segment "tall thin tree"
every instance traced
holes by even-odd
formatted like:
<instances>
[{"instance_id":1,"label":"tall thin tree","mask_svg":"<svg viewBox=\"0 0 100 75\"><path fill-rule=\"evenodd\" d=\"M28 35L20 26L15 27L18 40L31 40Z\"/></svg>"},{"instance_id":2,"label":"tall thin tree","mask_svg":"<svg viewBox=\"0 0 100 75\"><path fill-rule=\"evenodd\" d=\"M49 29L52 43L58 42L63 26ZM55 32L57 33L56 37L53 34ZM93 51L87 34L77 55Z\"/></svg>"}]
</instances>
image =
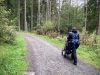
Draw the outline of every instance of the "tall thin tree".
<instances>
[{"instance_id":1,"label":"tall thin tree","mask_svg":"<svg viewBox=\"0 0 100 75\"><path fill-rule=\"evenodd\" d=\"M59 22L58 26L58 30L60 33L60 0L59 0L59 4L58 15L59 19L58 24Z\"/></svg>"},{"instance_id":2,"label":"tall thin tree","mask_svg":"<svg viewBox=\"0 0 100 75\"><path fill-rule=\"evenodd\" d=\"M49 14L50 12L49 16L51 22L51 7L52 3L51 5L52 1L50 0L50 9L49 7L50 11Z\"/></svg>"},{"instance_id":3,"label":"tall thin tree","mask_svg":"<svg viewBox=\"0 0 100 75\"><path fill-rule=\"evenodd\" d=\"M18 29L20 32L20 0L18 0Z\"/></svg>"},{"instance_id":4,"label":"tall thin tree","mask_svg":"<svg viewBox=\"0 0 100 75\"><path fill-rule=\"evenodd\" d=\"M31 32L33 28L33 0L31 2Z\"/></svg>"},{"instance_id":5,"label":"tall thin tree","mask_svg":"<svg viewBox=\"0 0 100 75\"><path fill-rule=\"evenodd\" d=\"M27 27L26 16L26 0L24 2L25 7L24 5L24 16L25 18L24 19L25 31L27 31Z\"/></svg>"},{"instance_id":6,"label":"tall thin tree","mask_svg":"<svg viewBox=\"0 0 100 75\"><path fill-rule=\"evenodd\" d=\"M37 18L38 16L37 20L39 21L37 21L39 25L40 23L40 0L38 0L38 11Z\"/></svg>"},{"instance_id":7,"label":"tall thin tree","mask_svg":"<svg viewBox=\"0 0 100 75\"><path fill-rule=\"evenodd\" d=\"M100 35L100 0L98 0L98 4L99 10L99 19L98 30L98 35Z\"/></svg>"},{"instance_id":8,"label":"tall thin tree","mask_svg":"<svg viewBox=\"0 0 100 75\"><path fill-rule=\"evenodd\" d=\"M88 0L84 0L85 6L85 15L84 13L85 17L85 30L86 32L87 22L87 7L88 9L87 4Z\"/></svg>"},{"instance_id":9,"label":"tall thin tree","mask_svg":"<svg viewBox=\"0 0 100 75\"><path fill-rule=\"evenodd\" d=\"M69 6L70 4L69 9L69 25L71 25L71 0L69 0Z\"/></svg>"},{"instance_id":10,"label":"tall thin tree","mask_svg":"<svg viewBox=\"0 0 100 75\"><path fill-rule=\"evenodd\" d=\"M50 0L47 0L47 20L50 20Z\"/></svg>"}]
</instances>

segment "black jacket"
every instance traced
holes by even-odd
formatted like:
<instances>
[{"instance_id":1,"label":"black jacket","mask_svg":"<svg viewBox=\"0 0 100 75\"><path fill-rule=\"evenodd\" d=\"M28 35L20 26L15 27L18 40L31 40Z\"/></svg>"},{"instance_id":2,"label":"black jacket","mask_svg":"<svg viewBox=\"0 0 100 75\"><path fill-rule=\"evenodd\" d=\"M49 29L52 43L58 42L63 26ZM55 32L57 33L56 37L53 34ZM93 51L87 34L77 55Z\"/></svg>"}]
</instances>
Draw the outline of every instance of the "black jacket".
<instances>
[{"instance_id":1,"label":"black jacket","mask_svg":"<svg viewBox=\"0 0 100 75\"><path fill-rule=\"evenodd\" d=\"M69 33L67 38L68 40L69 41L79 40L79 33L78 35L77 30L73 30L70 32Z\"/></svg>"},{"instance_id":2,"label":"black jacket","mask_svg":"<svg viewBox=\"0 0 100 75\"><path fill-rule=\"evenodd\" d=\"M68 42L71 42L71 46L77 48L78 48L79 44L80 46L79 38L79 34L78 34L76 29L74 29L70 32L69 33L67 39Z\"/></svg>"}]
</instances>

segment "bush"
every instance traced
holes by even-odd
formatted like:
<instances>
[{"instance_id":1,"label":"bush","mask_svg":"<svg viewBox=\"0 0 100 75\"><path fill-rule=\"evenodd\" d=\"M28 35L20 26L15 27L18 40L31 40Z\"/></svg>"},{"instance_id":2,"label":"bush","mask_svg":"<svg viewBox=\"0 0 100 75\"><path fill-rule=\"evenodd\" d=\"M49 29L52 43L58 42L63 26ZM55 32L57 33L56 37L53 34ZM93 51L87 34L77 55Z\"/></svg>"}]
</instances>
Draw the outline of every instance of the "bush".
<instances>
[{"instance_id":1,"label":"bush","mask_svg":"<svg viewBox=\"0 0 100 75\"><path fill-rule=\"evenodd\" d=\"M40 29L41 27L41 25L40 24L36 24L38 25L34 27L34 30Z\"/></svg>"},{"instance_id":2,"label":"bush","mask_svg":"<svg viewBox=\"0 0 100 75\"><path fill-rule=\"evenodd\" d=\"M50 34L50 37L55 38L58 36L58 33L54 32Z\"/></svg>"},{"instance_id":3,"label":"bush","mask_svg":"<svg viewBox=\"0 0 100 75\"><path fill-rule=\"evenodd\" d=\"M3 43L13 43L13 42L15 39L16 34L13 28L9 26L0 26L0 41Z\"/></svg>"},{"instance_id":4,"label":"bush","mask_svg":"<svg viewBox=\"0 0 100 75\"><path fill-rule=\"evenodd\" d=\"M3 6L0 7L0 13L1 11L0 16L0 43L13 43L13 42L15 39L15 34L16 36L14 29L14 28L10 25L15 24L16 19L12 20L11 21L9 17L8 17L10 13L10 9L9 11L6 11L6 8Z\"/></svg>"},{"instance_id":5,"label":"bush","mask_svg":"<svg viewBox=\"0 0 100 75\"><path fill-rule=\"evenodd\" d=\"M99 57L100 59L100 39L99 41L100 37L99 35L96 35L96 31L94 31L94 32L90 34L87 32L85 32L84 28L83 30L80 34L80 40L81 44L85 45L90 48L87 50L90 51L94 53L96 53L97 59Z\"/></svg>"},{"instance_id":6,"label":"bush","mask_svg":"<svg viewBox=\"0 0 100 75\"><path fill-rule=\"evenodd\" d=\"M0 75L25 75L23 74L26 70L27 66L27 64L25 60L23 60L26 54L26 46L24 38L18 35L15 40L14 44L4 44L0 45Z\"/></svg>"},{"instance_id":7,"label":"bush","mask_svg":"<svg viewBox=\"0 0 100 75\"><path fill-rule=\"evenodd\" d=\"M96 44L94 44L93 48L93 52L94 50L99 58L100 58L100 42L99 38L100 40L100 36L99 34L96 38Z\"/></svg>"},{"instance_id":8,"label":"bush","mask_svg":"<svg viewBox=\"0 0 100 75\"><path fill-rule=\"evenodd\" d=\"M53 27L55 27L51 21L46 21L44 25L42 27L43 31L49 31L53 29L55 28Z\"/></svg>"},{"instance_id":9,"label":"bush","mask_svg":"<svg viewBox=\"0 0 100 75\"><path fill-rule=\"evenodd\" d=\"M44 32L40 29L37 29L36 32L36 34L42 35L43 33Z\"/></svg>"}]
</instances>

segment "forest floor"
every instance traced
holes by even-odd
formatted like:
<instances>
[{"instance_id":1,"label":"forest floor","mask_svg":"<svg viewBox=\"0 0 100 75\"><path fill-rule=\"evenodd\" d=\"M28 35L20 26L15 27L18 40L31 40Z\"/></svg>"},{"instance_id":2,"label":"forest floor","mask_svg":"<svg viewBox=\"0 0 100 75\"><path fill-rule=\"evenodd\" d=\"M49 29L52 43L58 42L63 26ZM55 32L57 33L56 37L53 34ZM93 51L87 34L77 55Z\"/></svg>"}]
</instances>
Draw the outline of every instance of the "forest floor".
<instances>
[{"instance_id":1,"label":"forest floor","mask_svg":"<svg viewBox=\"0 0 100 75\"><path fill-rule=\"evenodd\" d=\"M32 36L28 34L21 34L24 38L26 41L27 45L27 49L28 49L26 53L27 53L26 60L28 62L28 66L27 71L25 75L32 75L28 73L32 73L32 71L34 75L100 75L100 70L99 70L92 66L88 64L84 63L84 61L79 59L78 57L78 61L77 66L75 65L73 65L73 60L71 60L70 55L66 58L63 58L61 54L61 50L55 46L40 38L33 36Z\"/></svg>"}]
</instances>

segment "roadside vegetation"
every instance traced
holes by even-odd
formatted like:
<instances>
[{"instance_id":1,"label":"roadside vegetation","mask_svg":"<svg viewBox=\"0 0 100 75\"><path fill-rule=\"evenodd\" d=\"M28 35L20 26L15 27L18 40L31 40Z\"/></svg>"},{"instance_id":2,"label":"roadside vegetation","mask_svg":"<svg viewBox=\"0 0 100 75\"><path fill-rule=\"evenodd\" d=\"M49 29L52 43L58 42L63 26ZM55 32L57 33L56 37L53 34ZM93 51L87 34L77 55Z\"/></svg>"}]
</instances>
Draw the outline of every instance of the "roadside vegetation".
<instances>
[{"instance_id":1,"label":"roadside vegetation","mask_svg":"<svg viewBox=\"0 0 100 75\"><path fill-rule=\"evenodd\" d=\"M27 65L27 64L24 59L26 50L26 45L25 41L22 37L17 34L16 35L15 26L16 20L15 18L11 19L9 16L10 14L10 10L6 11L6 7L5 6L1 6L0 9L0 13L1 11L0 16L0 75L23 75L24 71L25 72Z\"/></svg>"},{"instance_id":2,"label":"roadside vegetation","mask_svg":"<svg viewBox=\"0 0 100 75\"><path fill-rule=\"evenodd\" d=\"M0 45L0 66L1 64L0 69L0 75L23 75L24 71L25 72L27 65L27 64L24 59L26 50L26 49L25 45L26 47L25 41L21 36L17 36L14 42L12 43L14 44L4 44Z\"/></svg>"}]
</instances>

